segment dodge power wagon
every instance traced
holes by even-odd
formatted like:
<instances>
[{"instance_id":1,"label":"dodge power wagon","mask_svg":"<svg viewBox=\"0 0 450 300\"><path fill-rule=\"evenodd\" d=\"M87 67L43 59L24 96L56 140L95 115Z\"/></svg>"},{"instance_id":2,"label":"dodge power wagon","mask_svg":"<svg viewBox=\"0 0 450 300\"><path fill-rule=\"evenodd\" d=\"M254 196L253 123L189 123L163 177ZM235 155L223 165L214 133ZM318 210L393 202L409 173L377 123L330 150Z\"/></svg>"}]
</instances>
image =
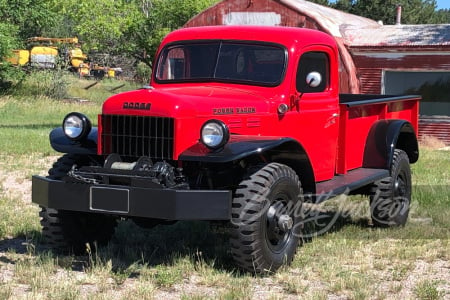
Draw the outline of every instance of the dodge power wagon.
<instances>
[{"instance_id":1,"label":"dodge power wagon","mask_svg":"<svg viewBox=\"0 0 450 300\"><path fill-rule=\"evenodd\" d=\"M283 27L221 26L180 29L167 35L156 54L150 85L138 90L115 95L106 100L98 117L98 127L93 127L86 116L77 112L69 113L63 120L62 127L54 129L49 136L52 148L64 154L51 168L47 177L33 176L32 200L42 208L40 214L44 240L54 249L74 251L93 241L104 243L110 240L118 219L130 219L142 227L182 220L203 220L221 224L229 230L230 252L239 268L257 273L272 272L291 262L302 238L306 202L317 203L338 195L363 194L369 197L372 225L381 227L400 226L407 222L411 198L411 176L410 165L419 159L417 136L419 96L402 96L339 94L339 54L334 38L316 30Z\"/></svg>"}]
</instances>

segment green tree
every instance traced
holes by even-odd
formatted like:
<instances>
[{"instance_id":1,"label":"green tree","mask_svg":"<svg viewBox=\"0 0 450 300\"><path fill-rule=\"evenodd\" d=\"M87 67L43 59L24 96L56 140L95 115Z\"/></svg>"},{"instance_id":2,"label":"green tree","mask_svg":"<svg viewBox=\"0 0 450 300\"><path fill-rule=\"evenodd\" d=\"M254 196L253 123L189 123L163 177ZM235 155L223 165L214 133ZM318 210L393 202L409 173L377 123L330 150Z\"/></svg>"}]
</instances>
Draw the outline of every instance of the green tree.
<instances>
[{"instance_id":1,"label":"green tree","mask_svg":"<svg viewBox=\"0 0 450 300\"><path fill-rule=\"evenodd\" d=\"M56 26L58 18L52 7L52 2L49 0L0 0L0 20L5 23L17 26L17 34L20 39L24 40L27 38L40 35L47 30L55 26Z\"/></svg>"},{"instance_id":2,"label":"green tree","mask_svg":"<svg viewBox=\"0 0 450 300\"><path fill-rule=\"evenodd\" d=\"M432 19L436 9L437 5L435 0L358 0L353 7L353 13L363 16L367 16L375 20L381 20L385 24L395 24L396 20L396 11L397 5L402 5L402 16L401 23L406 24L424 24L429 23Z\"/></svg>"},{"instance_id":3,"label":"green tree","mask_svg":"<svg viewBox=\"0 0 450 300\"><path fill-rule=\"evenodd\" d=\"M153 57L163 37L173 30L181 27L191 18L203 10L218 2L218 0L137 0L141 10L141 18L135 19L136 22L130 27L128 32L123 37L127 40L122 43L125 52L129 53L134 57L151 67L152 63Z\"/></svg>"},{"instance_id":4,"label":"green tree","mask_svg":"<svg viewBox=\"0 0 450 300\"><path fill-rule=\"evenodd\" d=\"M450 10L448 9L439 9L434 16L434 23L439 24L450 24Z\"/></svg>"},{"instance_id":5,"label":"green tree","mask_svg":"<svg viewBox=\"0 0 450 300\"><path fill-rule=\"evenodd\" d=\"M339 10L352 13L352 10L354 5L354 1L352 0L339 0L329 6Z\"/></svg>"},{"instance_id":6,"label":"green tree","mask_svg":"<svg viewBox=\"0 0 450 300\"><path fill-rule=\"evenodd\" d=\"M10 57L12 53L12 50L16 48L18 43L16 38L18 30L16 26L9 24L4 23L0 23L0 92L2 92L9 87L11 80L14 79L17 74L17 70L8 63L7 63L6 59Z\"/></svg>"},{"instance_id":7,"label":"green tree","mask_svg":"<svg viewBox=\"0 0 450 300\"><path fill-rule=\"evenodd\" d=\"M331 5L330 4L328 0L310 0L308 1L312 2L322 5L327 6Z\"/></svg>"},{"instance_id":8,"label":"green tree","mask_svg":"<svg viewBox=\"0 0 450 300\"><path fill-rule=\"evenodd\" d=\"M123 35L136 20L139 13L139 9L135 2L129 1L99 0L85 0L81 1L75 0L60 1L54 0L54 5L55 9L60 15L65 17L62 21L63 29L61 31L67 33L72 33L69 35L77 35L84 43L84 47L88 49L96 49L103 52L111 52L118 47L118 43L121 39Z\"/></svg>"},{"instance_id":9,"label":"green tree","mask_svg":"<svg viewBox=\"0 0 450 300\"><path fill-rule=\"evenodd\" d=\"M328 6L354 14L362 16L375 20L381 20L385 24L395 24L396 20L396 7L401 4L402 8L402 24L421 24L440 23L448 21L448 15L444 11L440 13L436 11L437 5L436 0L338 0Z\"/></svg>"}]
</instances>

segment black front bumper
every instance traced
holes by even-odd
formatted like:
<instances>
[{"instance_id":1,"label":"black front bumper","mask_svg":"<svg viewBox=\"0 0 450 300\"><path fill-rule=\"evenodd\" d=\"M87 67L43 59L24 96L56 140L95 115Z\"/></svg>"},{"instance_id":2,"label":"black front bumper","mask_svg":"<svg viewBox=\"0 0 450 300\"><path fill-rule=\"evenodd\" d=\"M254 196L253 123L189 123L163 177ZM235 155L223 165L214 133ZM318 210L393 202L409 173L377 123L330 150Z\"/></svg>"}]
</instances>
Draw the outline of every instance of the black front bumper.
<instances>
[{"instance_id":1,"label":"black front bumper","mask_svg":"<svg viewBox=\"0 0 450 300\"><path fill-rule=\"evenodd\" d=\"M41 206L61 210L100 213L119 215L126 217L142 217L169 220L231 220L231 208L232 192L227 190L180 190L109 185L95 185L80 183L68 183L39 176L32 176L32 201Z\"/></svg>"}]
</instances>

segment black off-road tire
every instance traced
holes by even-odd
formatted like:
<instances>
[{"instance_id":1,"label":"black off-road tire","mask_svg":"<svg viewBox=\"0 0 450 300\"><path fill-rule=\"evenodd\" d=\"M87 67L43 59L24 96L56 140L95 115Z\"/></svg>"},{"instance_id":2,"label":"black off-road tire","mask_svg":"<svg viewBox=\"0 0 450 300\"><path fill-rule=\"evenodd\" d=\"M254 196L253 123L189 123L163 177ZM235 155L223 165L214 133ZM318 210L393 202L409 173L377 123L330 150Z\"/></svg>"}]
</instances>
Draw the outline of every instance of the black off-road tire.
<instances>
[{"instance_id":1,"label":"black off-road tire","mask_svg":"<svg viewBox=\"0 0 450 300\"><path fill-rule=\"evenodd\" d=\"M106 215L70 211L58 210L51 208L41 207L40 215L41 219L42 233L44 243L59 253L70 253L82 254L86 249L88 243L92 249L94 242L100 245L106 244L111 238L114 232L117 222L116 218ZM49 171L49 178L59 180L63 178L71 169L74 164L85 162L82 156L67 154L58 159Z\"/></svg>"},{"instance_id":2,"label":"black off-road tire","mask_svg":"<svg viewBox=\"0 0 450 300\"><path fill-rule=\"evenodd\" d=\"M411 173L409 159L407 154L403 150L395 149L390 170L390 177L385 178L377 182L372 186L370 198L370 207L372 222L375 227L385 227L404 226L407 221L409 213L411 200Z\"/></svg>"},{"instance_id":3,"label":"black off-road tire","mask_svg":"<svg viewBox=\"0 0 450 300\"><path fill-rule=\"evenodd\" d=\"M277 163L271 163L260 167L252 174L241 182L234 196L232 206L232 225L230 239L232 256L238 265L244 270L258 274L267 274L275 271L285 264L291 264L299 244L301 228L302 190L298 176L290 167ZM284 229L280 223L282 219L286 221Z\"/></svg>"}]
</instances>

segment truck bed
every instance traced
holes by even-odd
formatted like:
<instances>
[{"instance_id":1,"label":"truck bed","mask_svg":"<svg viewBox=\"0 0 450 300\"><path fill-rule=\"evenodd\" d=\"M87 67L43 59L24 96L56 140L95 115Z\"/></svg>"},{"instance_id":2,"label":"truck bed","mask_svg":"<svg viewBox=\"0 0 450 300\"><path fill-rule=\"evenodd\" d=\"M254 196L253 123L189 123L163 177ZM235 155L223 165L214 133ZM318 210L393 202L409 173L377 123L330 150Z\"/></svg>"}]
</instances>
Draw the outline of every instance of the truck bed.
<instances>
[{"instance_id":1,"label":"truck bed","mask_svg":"<svg viewBox=\"0 0 450 300\"><path fill-rule=\"evenodd\" d=\"M338 148L337 174L345 174L349 171L363 166L363 157L366 150L369 133L375 123L384 120L404 120L410 122L417 134L418 128L418 100L420 96L413 95L405 96L381 95L341 94L339 98L340 103L339 108L340 109L339 116L340 120Z\"/></svg>"}]
</instances>

